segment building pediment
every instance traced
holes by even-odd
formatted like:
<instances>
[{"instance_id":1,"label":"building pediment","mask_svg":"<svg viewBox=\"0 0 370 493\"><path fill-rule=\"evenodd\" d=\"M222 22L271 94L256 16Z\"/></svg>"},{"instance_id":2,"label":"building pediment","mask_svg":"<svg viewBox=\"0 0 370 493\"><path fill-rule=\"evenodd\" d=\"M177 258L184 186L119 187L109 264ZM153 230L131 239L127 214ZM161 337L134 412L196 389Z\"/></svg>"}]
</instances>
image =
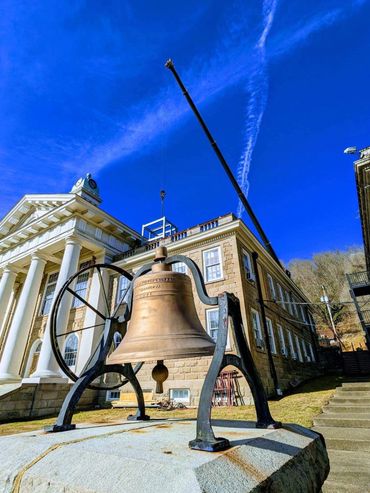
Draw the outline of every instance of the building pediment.
<instances>
[{"instance_id":1,"label":"building pediment","mask_svg":"<svg viewBox=\"0 0 370 493\"><path fill-rule=\"evenodd\" d=\"M52 210L56 209L70 201L71 201L71 194L61 194L57 195L25 195L9 212L0 222L0 239L17 232L28 225L36 224L42 220L43 216L49 215Z\"/></svg>"}]
</instances>

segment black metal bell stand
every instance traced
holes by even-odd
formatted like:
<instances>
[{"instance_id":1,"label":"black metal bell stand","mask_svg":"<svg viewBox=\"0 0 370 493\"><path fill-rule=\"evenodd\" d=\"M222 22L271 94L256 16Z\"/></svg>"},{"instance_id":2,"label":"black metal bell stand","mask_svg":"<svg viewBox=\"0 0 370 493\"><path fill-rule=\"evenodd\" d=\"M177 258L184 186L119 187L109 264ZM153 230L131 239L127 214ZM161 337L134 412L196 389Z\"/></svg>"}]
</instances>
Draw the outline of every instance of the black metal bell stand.
<instances>
[{"instance_id":1,"label":"black metal bell stand","mask_svg":"<svg viewBox=\"0 0 370 493\"><path fill-rule=\"evenodd\" d=\"M230 448L230 443L226 438L215 437L211 422L212 396L217 377L224 367L231 365L236 367L244 376L250 388L255 403L257 418L256 427L261 428L281 428L281 423L274 420L271 415L265 391L248 346L244 332L239 301L234 295L226 292L221 294L217 297L211 297L207 294L203 277L196 263L186 256L178 255L164 259L165 263L170 265L180 262L186 264L192 274L199 299L206 305L219 307L219 324L215 351L201 391L197 420L196 438L188 443L191 449L213 452ZM119 319L115 316L106 319L103 333L95 359L91 358L87 365L88 369L79 377L75 376L75 382L66 397L55 424L47 430L56 432L74 429L75 425L71 424L72 418L78 402L85 388L97 388L91 385L95 379L104 374L113 372L121 374L126 380L119 385L130 382L135 391L138 403L138 412L130 419L141 420L150 419L145 413L145 406L142 389L137 379L136 374L142 366L140 362L134 369L131 364L119 365L106 365L105 361L111 348L114 333L121 324L125 324L129 321L132 309L133 287L135 279L151 271L152 263L144 265L133 277L124 270L114 267L122 275L132 281L127 294L127 305L123 316ZM65 370L66 365L61 356L56 343L57 338L56 329L56 318L61 299L66 291L74 292L69 288L71 282L82 272L80 271L67 281L58 295L51 314L52 319L51 330L53 351L63 371L70 377L70 372ZM229 320L231 318L237 354L226 354L226 349L229 326ZM113 266L102 265L97 267L112 269Z\"/></svg>"}]
</instances>

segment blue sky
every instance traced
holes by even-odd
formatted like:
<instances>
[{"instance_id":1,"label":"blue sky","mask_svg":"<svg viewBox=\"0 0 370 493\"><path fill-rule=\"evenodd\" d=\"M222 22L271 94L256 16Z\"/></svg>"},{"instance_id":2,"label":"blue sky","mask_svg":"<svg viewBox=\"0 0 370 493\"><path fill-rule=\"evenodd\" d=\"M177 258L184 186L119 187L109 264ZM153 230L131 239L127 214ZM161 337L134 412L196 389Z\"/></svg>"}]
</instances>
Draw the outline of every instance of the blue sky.
<instances>
[{"instance_id":1,"label":"blue sky","mask_svg":"<svg viewBox=\"0 0 370 493\"><path fill-rule=\"evenodd\" d=\"M166 214L181 229L229 212L241 213L236 196L164 62L171 57L241 184L280 258L309 257L315 252L358 244L362 242L352 160L342 152L346 146L370 146L370 98L369 35L370 0L316 0L293 2L286 0L194 1L181 2L138 0L37 1L3 0L0 5L1 55L0 76L0 160L1 184L0 215L4 215L24 193L67 193L80 175L90 171L99 182L105 210L137 229L160 215L159 190L167 189ZM245 212L242 217L250 224Z\"/></svg>"}]
</instances>

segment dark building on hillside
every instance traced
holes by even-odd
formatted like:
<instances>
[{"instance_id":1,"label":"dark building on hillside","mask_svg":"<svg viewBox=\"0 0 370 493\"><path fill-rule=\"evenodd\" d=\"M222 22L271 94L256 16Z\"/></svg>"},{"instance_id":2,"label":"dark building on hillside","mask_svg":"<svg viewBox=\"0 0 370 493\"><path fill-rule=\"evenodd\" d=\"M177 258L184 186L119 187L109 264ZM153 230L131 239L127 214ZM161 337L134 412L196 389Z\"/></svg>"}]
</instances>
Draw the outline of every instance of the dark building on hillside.
<instances>
[{"instance_id":1,"label":"dark building on hillside","mask_svg":"<svg viewBox=\"0 0 370 493\"><path fill-rule=\"evenodd\" d=\"M370 147L360 150L360 158L354 162L360 215L364 245L364 250L366 262L367 270L350 274L347 274L351 295L355 303L362 327L365 333L366 341L368 349L370 349Z\"/></svg>"}]
</instances>

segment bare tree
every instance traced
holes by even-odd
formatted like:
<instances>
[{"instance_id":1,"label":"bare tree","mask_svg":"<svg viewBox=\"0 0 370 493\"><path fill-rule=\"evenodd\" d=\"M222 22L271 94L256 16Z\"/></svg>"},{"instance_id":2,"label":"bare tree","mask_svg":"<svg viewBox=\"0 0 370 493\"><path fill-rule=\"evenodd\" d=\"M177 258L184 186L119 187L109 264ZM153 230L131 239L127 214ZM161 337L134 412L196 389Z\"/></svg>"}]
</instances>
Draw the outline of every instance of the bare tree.
<instances>
[{"instance_id":1,"label":"bare tree","mask_svg":"<svg viewBox=\"0 0 370 493\"><path fill-rule=\"evenodd\" d=\"M341 334L360 331L360 326L359 321L353 305L348 286L345 274L363 270L366 270L363 248L353 247L343 251L331 251L314 254L311 260L305 260L295 259L290 262L288 267L292 274L292 278L313 303L312 307L316 324L319 329L330 329L331 326L329 316L325 304L321 303L322 287L324 285L330 300L330 304L334 321L340 335Z\"/></svg>"}]
</instances>

